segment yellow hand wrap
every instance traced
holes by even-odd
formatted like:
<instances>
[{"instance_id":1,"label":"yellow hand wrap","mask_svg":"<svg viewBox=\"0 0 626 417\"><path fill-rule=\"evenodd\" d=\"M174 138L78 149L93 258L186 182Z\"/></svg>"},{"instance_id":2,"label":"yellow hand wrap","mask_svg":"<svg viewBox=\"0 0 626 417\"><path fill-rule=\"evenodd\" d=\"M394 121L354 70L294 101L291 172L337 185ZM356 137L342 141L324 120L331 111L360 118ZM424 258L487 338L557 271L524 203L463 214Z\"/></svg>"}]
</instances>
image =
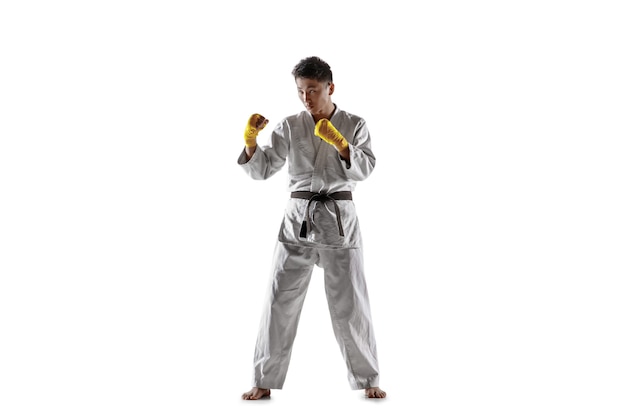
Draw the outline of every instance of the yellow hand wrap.
<instances>
[{"instance_id":1,"label":"yellow hand wrap","mask_svg":"<svg viewBox=\"0 0 626 417\"><path fill-rule=\"evenodd\" d=\"M246 147L253 147L257 145L256 138L259 132L267 125L268 121L266 118L259 114L254 113L249 119L246 126L244 133L244 138Z\"/></svg>"},{"instance_id":2,"label":"yellow hand wrap","mask_svg":"<svg viewBox=\"0 0 626 417\"><path fill-rule=\"evenodd\" d=\"M333 126L329 120L325 119L320 119L316 124L314 134L326 142L332 145L340 152L348 148L348 142L338 130Z\"/></svg>"}]
</instances>

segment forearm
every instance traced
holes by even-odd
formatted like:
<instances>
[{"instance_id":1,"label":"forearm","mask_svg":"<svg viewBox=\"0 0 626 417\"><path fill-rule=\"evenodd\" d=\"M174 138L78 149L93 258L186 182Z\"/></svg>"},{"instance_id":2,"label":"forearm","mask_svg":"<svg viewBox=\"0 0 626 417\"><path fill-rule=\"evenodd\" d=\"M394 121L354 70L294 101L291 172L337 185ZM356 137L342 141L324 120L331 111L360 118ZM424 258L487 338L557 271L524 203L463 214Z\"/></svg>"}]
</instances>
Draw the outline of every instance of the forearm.
<instances>
[{"instance_id":1,"label":"forearm","mask_svg":"<svg viewBox=\"0 0 626 417\"><path fill-rule=\"evenodd\" d=\"M349 163L350 161L350 151L349 147L342 150L343 151L338 151L339 154L341 158Z\"/></svg>"},{"instance_id":2,"label":"forearm","mask_svg":"<svg viewBox=\"0 0 626 417\"><path fill-rule=\"evenodd\" d=\"M246 159L249 161L252 156L255 152L257 147L256 145L252 146L246 146L245 149Z\"/></svg>"}]
</instances>

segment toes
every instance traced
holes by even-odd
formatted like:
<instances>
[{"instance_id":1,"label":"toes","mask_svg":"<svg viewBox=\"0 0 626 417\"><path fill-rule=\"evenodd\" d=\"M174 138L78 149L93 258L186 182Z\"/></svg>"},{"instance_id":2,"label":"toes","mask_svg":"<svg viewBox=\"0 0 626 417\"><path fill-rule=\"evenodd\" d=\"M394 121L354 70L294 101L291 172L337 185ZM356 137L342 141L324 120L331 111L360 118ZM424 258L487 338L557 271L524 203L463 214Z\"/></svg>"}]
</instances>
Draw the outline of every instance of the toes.
<instances>
[{"instance_id":1,"label":"toes","mask_svg":"<svg viewBox=\"0 0 626 417\"><path fill-rule=\"evenodd\" d=\"M254 395L250 392L247 392L243 394L242 397L243 400L254 400L256 399Z\"/></svg>"},{"instance_id":2,"label":"toes","mask_svg":"<svg viewBox=\"0 0 626 417\"><path fill-rule=\"evenodd\" d=\"M366 390L366 396L369 398L381 398L381 399L386 397L386 393L378 388L372 388Z\"/></svg>"},{"instance_id":3,"label":"toes","mask_svg":"<svg viewBox=\"0 0 626 417\"><path fill-rule=\"evenodd\" d=\"M250 391L243 394L242 395L242 399L245 400L258 400L262 398L267 396L268 398L270 395L270 390L268 389L254 389Z\"/></svg>"}]
</instances>

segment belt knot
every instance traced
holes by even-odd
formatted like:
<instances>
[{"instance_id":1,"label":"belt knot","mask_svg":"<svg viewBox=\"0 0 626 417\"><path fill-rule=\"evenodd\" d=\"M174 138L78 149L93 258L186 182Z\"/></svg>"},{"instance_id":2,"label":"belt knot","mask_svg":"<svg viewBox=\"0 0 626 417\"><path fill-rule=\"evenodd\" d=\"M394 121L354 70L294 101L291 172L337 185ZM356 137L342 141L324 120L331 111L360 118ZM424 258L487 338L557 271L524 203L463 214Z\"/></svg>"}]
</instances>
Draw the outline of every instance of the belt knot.
<instances>
[{"instance_id":1,"label":"belt knot","mask_svg":"<svg viewBox=\"0 0 626 417\"><path fill-rule=\"evenodd\" d=\"M291 198L299 198L308 200L306 207L305 219L303 221L300 232L300 238L306 238L308 230L307 224L311 224L310 217L310 206L313 201L318 201L323 202L332 201L335 211L339 233L340 236L344 237L344 233L342 225L340 211L336 200L352 200L352 193L349 191L342 191L331 193L317 193L305 191L297 191L291 193Z\"/></svg>"}]
</instances>

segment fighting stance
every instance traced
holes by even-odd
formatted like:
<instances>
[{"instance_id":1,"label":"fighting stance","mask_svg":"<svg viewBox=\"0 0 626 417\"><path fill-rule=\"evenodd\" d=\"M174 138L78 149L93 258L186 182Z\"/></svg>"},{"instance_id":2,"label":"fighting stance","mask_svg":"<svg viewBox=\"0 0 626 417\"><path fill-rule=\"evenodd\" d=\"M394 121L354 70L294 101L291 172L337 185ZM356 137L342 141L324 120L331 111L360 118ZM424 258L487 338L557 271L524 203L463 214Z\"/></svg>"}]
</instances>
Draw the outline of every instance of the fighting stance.
<instances>
[{"instance_id":1,"label":"fighting stance","mask_svg":"<svg viewBox=\"0 0 626 417\"><path fill-rule=\"evenodd\" d=\"M284 118L273 130L268 146L257 146L256 137L269 121L259 114L252 114L244 131L245 147L237 162L251 178L261 180L271 177L288 162L288 187L291 192L280 229L274 255L271 286L263 313L255 349L253 388L241 396L246 400L255 400L270 395L270 389L281 389L285 380L301 311L314 266L323 268L326 293L334 332L347 366L351 389L364 389L367 398L384 398L387 394L379 388L379 373L376 346L363 267L360 231L352 195L357 182L367 178L375 167L375 158L372 152L370 134L363 119L338 108L331 99L335 87L330 66L318 57L309 57L300 61L292 71L300 98L307 111Z\"/></svg>"}]
</instances>

